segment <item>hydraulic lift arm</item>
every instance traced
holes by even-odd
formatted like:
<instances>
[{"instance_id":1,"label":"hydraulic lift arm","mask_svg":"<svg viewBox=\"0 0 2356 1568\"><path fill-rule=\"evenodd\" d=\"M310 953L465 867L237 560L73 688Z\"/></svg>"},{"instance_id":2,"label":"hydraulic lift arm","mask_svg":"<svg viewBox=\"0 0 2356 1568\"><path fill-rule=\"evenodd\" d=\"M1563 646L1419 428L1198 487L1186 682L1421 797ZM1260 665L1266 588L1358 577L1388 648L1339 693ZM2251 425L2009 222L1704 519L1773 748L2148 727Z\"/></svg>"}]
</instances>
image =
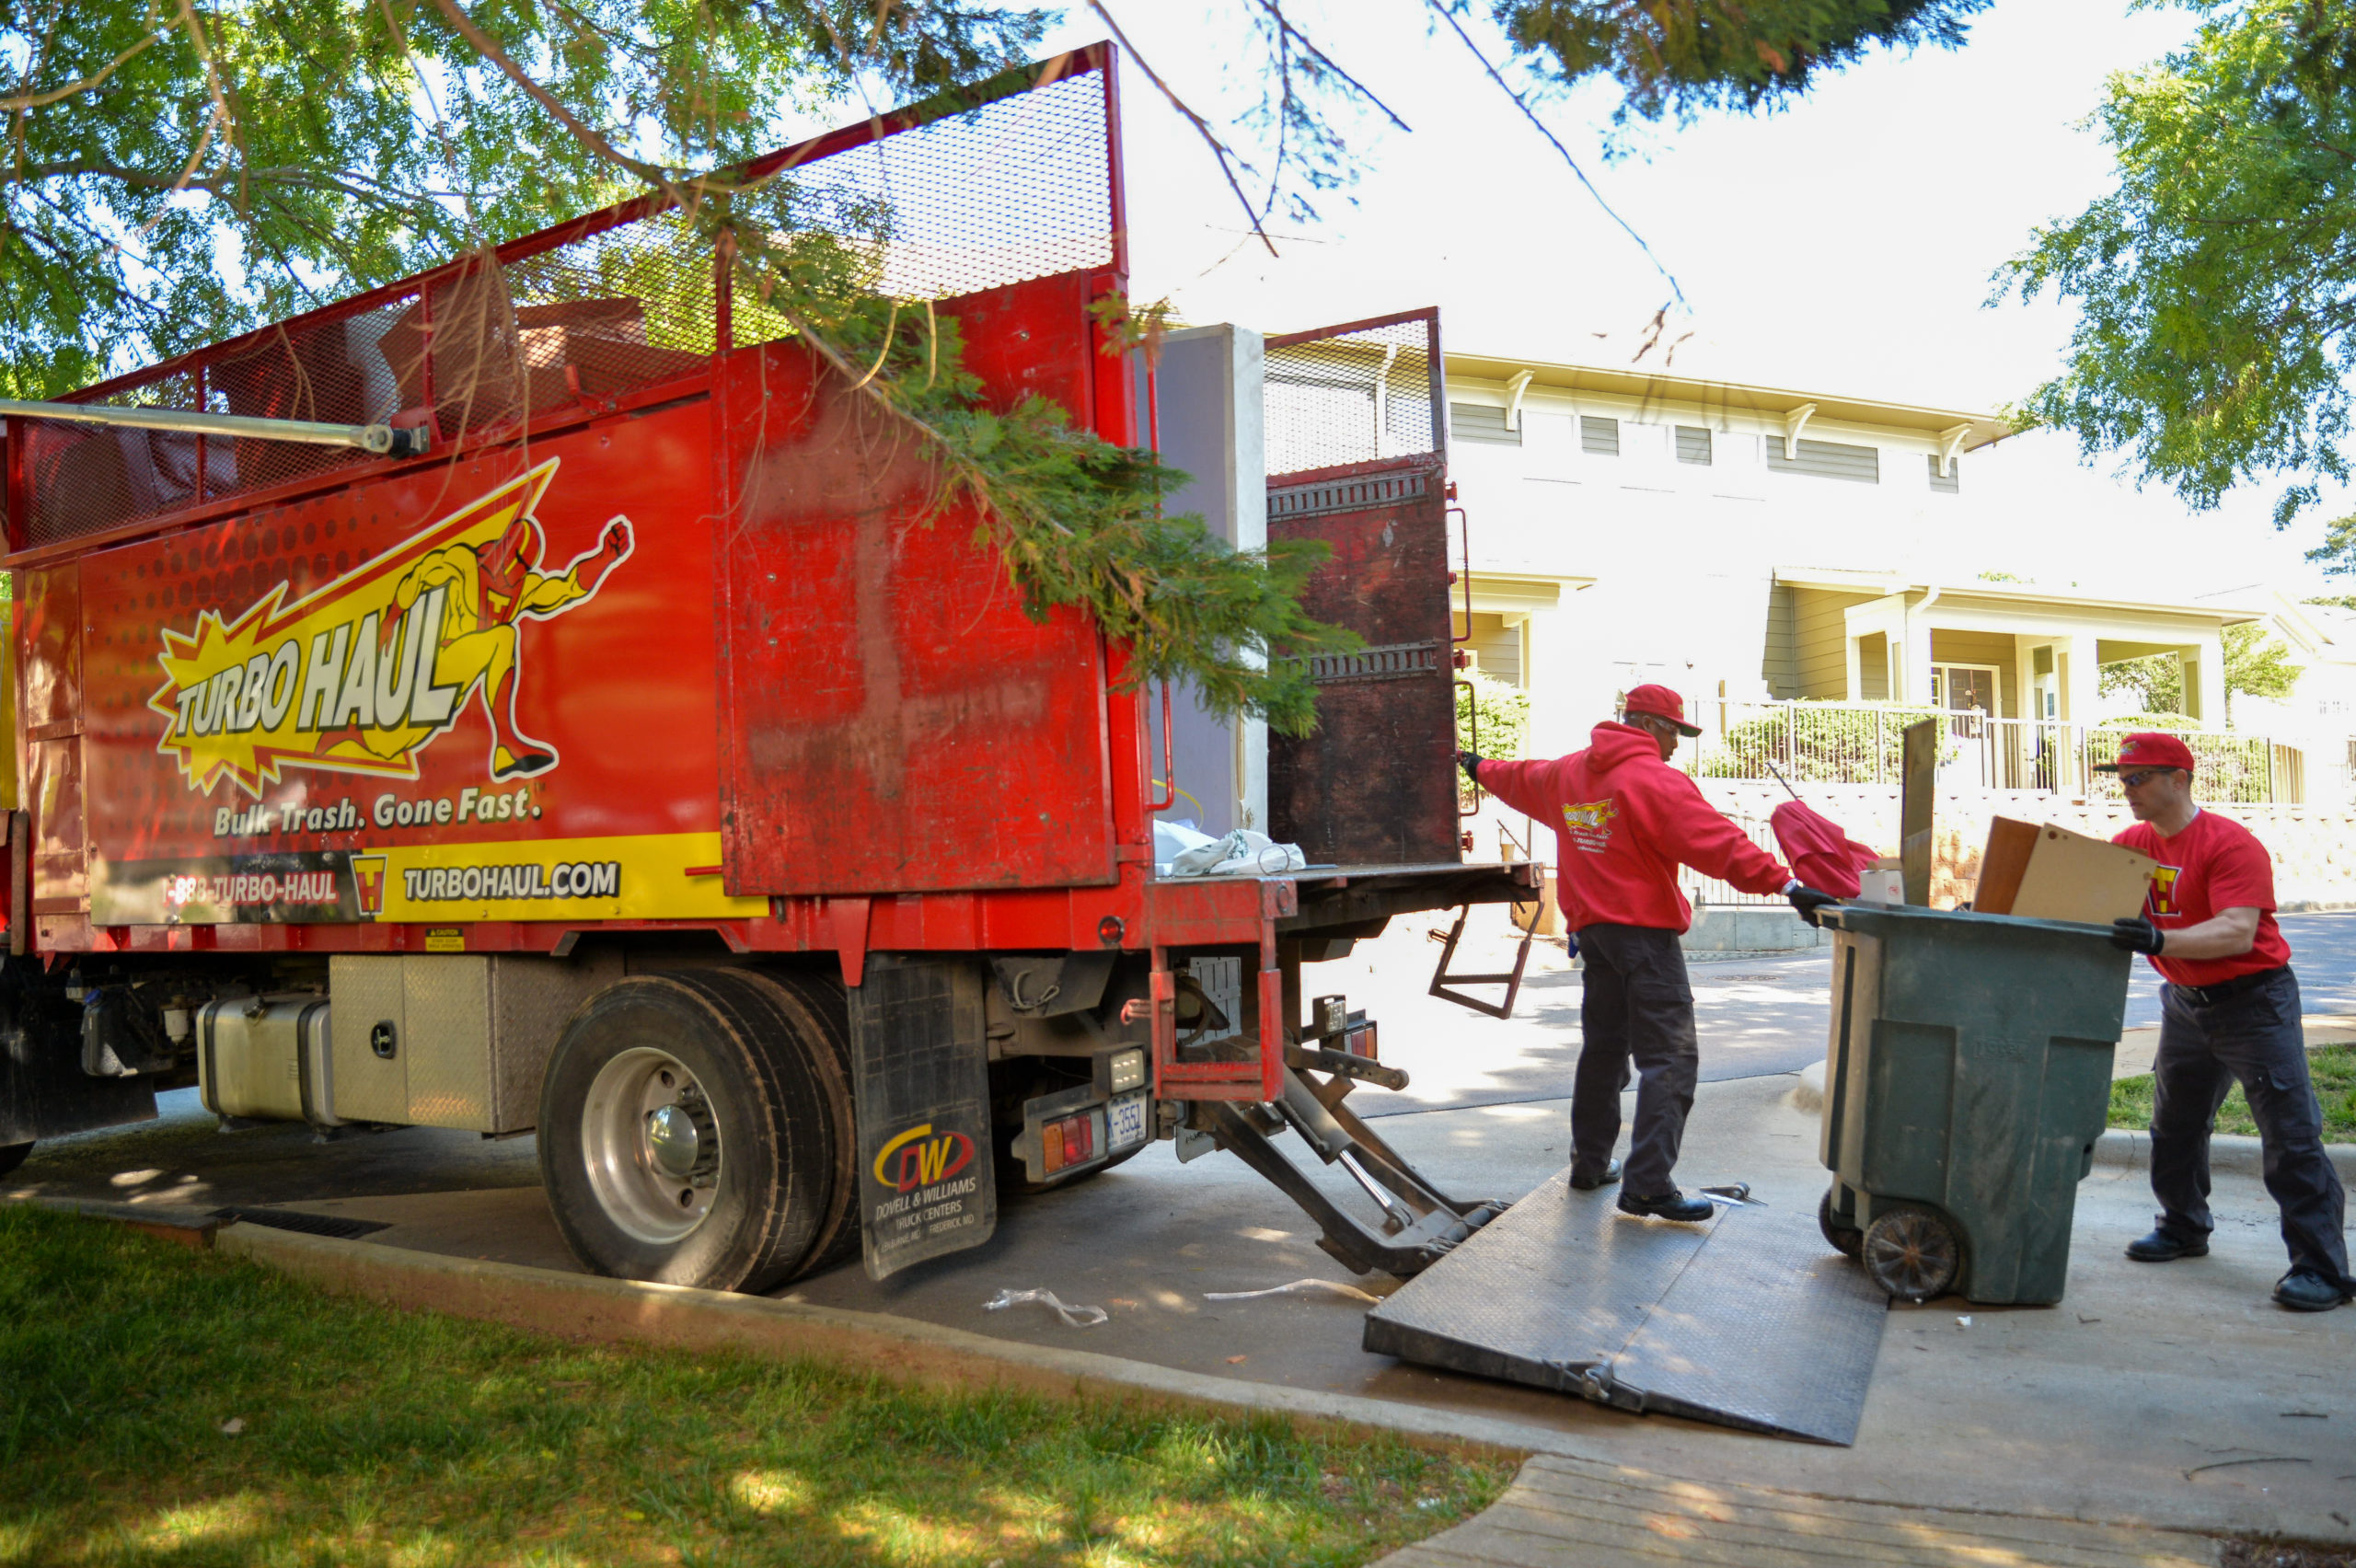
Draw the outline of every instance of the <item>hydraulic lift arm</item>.
<instances>
[{"instance_id":1,"label":"hydraulic lift arm","mask_svg":"<svg viewBox=\"0 0 2356 1568\"><path fill-rule=\"evenodd\" d=\"M98 424L107 426L352 447L379 455L406 456L423 455L430 447L429 431L422 427L397 428L387 423L354 425L152 408L0 399L0 418L29 419Z\"/></svg>"}]
</instances>

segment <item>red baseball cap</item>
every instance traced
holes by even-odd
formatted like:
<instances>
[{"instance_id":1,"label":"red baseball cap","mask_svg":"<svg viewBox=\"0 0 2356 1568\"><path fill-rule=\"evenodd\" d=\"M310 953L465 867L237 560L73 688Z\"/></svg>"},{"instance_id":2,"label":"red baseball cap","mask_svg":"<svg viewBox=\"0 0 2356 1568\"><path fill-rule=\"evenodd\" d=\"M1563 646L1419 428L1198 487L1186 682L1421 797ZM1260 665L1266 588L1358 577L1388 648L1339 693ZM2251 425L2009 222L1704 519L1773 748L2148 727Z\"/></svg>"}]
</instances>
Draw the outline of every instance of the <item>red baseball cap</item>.
<instances>
[{"instance_id":1,"label":"red baseball cap","mask_svg":"<svg viewBox=\"0 0 2356 1568\"><path fill-rule=\"evenodd\" d=\"M1630 690L1623 700L1623 714L1643 713L1668 720L1686 737L1700 736L1702 730L1685 720L1681 697L1670 688L1656 684L1646 684Z\"/></svg>"},{"instance_id":2,"label":"red baseball cap","mask_svg":"<svg viewBox=\"0 0 2356 1568\"><path fill-rule=\"evenodd\" d=\"M2135 768L2162 768L2192 771L2196 765L2193 754L2177 735L2162 732L2131 732L2124 737L2115 763L2095 765L2095 771L2116 772Z\"/></svg>"}]
</instances>

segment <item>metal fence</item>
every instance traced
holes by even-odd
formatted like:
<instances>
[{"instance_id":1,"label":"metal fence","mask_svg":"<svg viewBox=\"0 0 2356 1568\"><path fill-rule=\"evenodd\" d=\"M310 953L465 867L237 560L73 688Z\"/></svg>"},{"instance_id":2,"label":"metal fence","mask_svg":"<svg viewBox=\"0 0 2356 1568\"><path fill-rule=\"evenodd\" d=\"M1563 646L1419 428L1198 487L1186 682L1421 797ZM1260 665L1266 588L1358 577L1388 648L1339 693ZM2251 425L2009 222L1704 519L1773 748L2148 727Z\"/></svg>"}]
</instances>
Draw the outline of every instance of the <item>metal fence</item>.
<instances>
[{"instance_id":1,"label":"metal fence","mask_svg":"<svg viewBox=\"0 0 2356 1568\"><path fill-rule=\"evenodd\" d=\"M1790 781L1896 786L1902 782L1902 733L1911 724L1933 718L1942 724L1938 762L1942 788L2058 792L2086 799L2122 799L2115 776L2095 770L2115 757L2121 734L2151 721L2119 721L2099 725L1992 717L1975 710L1958 712L1891 705L1804 702L1743 703L1704 699L1688 704L1688 712L1706 732L1680 755L1680 763L1699 778L1770 778L1776 770ZM2305 760L2300 749L2255 733L2177 731L2196 757L2195 799L2223 803L2298 803L2305 799Z\"/></svg>"}]
</instances>

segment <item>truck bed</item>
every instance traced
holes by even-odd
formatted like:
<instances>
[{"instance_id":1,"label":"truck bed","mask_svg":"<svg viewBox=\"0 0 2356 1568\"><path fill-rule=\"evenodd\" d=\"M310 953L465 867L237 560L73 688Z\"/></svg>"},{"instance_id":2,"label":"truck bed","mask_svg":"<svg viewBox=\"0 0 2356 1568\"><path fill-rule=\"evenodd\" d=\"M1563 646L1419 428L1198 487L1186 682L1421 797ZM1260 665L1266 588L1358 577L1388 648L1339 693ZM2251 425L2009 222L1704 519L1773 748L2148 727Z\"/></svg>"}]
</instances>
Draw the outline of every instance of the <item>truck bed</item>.
<instances>
[{"instance_id":1,"label":"truck bed","mask_svg":"<svg viewBox=\"0 0 2356 1568\"><path fill-rule=\"evenodd\" d=\"M1320 867L1275 877L1156 878L1156 884L1248 882L1292 884L1298 911L1277 919L1278 935L1295 935L1477 903L1525 903L1538 897L1542 882L1537 864L1519 860L1497 865L1433 862L1420 864Z\"/></svg>"}]
</instances>

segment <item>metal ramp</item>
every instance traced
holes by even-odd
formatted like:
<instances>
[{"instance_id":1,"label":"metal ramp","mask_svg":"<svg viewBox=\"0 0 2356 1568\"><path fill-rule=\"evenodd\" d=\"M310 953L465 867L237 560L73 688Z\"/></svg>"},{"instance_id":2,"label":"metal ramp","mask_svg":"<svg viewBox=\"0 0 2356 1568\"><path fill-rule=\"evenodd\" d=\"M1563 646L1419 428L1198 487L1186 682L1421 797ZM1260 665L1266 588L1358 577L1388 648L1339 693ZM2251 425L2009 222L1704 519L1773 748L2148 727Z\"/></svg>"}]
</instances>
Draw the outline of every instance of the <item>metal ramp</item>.
<instances>
[{"instance_id":1,"label":"metal ramp","mask_svg":"<svg viewBox=\"0 0 2356 1568\"><path fill-rule=\"evenodd\" d=\"M1701 1227L1635 1218L1617 1212L1614 1188L1574 1192L1563 1170L1368 1313L1364 1348L1420 1364L1567 1392L1623 1410L1669 1413L1757 1432L1845 1446L1854 1441L1878 1352L1888 1301L1854 1263L1828 1250L1812 1216L1757 1205L1726 1210Z\"/></svg>"}]
</instances>

